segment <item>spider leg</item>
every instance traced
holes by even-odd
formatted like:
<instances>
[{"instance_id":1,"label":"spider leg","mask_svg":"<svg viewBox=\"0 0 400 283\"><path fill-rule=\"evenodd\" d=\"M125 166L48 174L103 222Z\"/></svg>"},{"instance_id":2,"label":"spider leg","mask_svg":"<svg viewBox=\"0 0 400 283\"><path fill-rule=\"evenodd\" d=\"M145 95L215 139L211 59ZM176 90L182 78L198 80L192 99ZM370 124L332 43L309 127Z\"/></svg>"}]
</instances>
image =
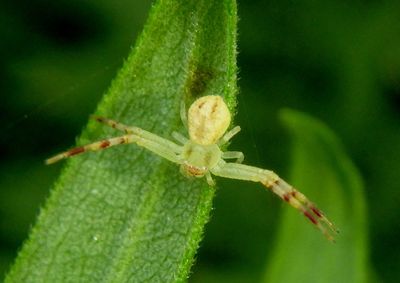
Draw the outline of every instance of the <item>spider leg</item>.
<instances>
[{"instance_id":1,"label":"spider leg","mask_svg":"<svg viewBox=\"0 0 400 283\"><path fill-rule=\"evenodd\" d=\"M221 161L217 166L211 169L211 173L221 177L259 182L268 188L286 202L299 211L313 223L326 237L329 241L334 241L334 237L331 233L337 233L336 229L333 225L318 208L303 195L288 184L272 171L262 169L246 165L235 163L228 163ZM326 226L330 229L329 230L325 228Z\"/></svg>"},{"instance_id":2,"label":"spider leg","mask_svg":"<svg viewBox=\"0 0 400 283\"><path fill-rule=\"evenodd\" d=\"M106 118L97 116L93 116L93 118L97 121L105 124L113 128L123 131L127 134L132 134L140 137L146 140L152 141L152 142L156 143L163 144L171 150L175 152L176 153L180 153L182 149L182 147L170 141L152 133L142 129L138 127L127 126L111 119Z\"/></svg>"},{"instance_id":3,"label":"spider leg","mask_svg":"<svg viewBox=\"0 0 400 283\"><path fill-rule=\"evenodd\" d=\"M227 151L222 153L222 158L225 159L237 159L236 162L237 163L242 163L244 159L244 154L242 152L236 151Z\"/></svg>"},{"instance_id":4,"label":"spider leg","mask_svg":"<svg viewBox=\"0 0 400 283\"><path fill-rule=\"evenodd\" d=\"M188 128L187 116L187 112L185 103L184 99L181 100L180 111L180 117L183 124L186 129Z\"/></svg>"},{"instance_id":5,"label":"spider leg","mask_svg":"<svg viewBox=\"0 0 400 283\"><path fill-rule=\"evenodd\" d=\"M297 190L282 179L280 178L277 184L285 193L284 197L286 201L286 199L292 197L299 201L299 202L303 204L315 215L327 226L334 232L337 233L339 232L337 228L334 225L324 214L321 210L317 208L315 204L310 201L306 196Z\"/></svg>"},{"instance_id":6,"label":"spider leg","mask_svg":"<svg viewBox=\"0 0 400 283\"><path fill-rule=\"evenodd\" d=\"M88 151L96 151L104 149L116 145L128 143L128 139L127 136L121 136L123 137L118 137L114 138L106 139L86 145L82 146L76 147L67 151L60 153L50 158L45 161L46 164L52 164L66 158L87 152Z\"/></svg>"},{"instance_id":7,"label":"spider leg","mask_svg":"<svg viewBox=\"0 0 400 283\"><path fill-rule=\"evenodd\" d=\"M101 123L105 124L111 127L124 132L127 134L129 134L134 133L134 129L131 128L133 127L130 127L121 123L114 121L114 120L99 116L92 115L91 117L97 121Z\"/></svg>"},{"instance_id":8,"label":"spider leg","mask_svg":"<svg viewBox=\"0 0 400 283\"><path fill-rule=\"evenodd\" d=\"M174 139L182 144L186 144L188 141L188 139L186 137L179 133L174 131L175 132L171 132L173 133L171 134Z\"/></svg>"},{"instance_id":9,"label":"spider leg","mask_svg":"<svg viewBox=\"0 0 400 283\"><path fill-rule=\"evenodd\" d=\"M211 172L208 172L205 174L208 185L213 186L215 186L215 182L212 177L210 173Z\"/></svg>"},{"instance_id":10,"label":"spider leg","mask_svg":"<svg viewBox=\"0 0 400 283\"><path fill-rule=\"evenodd\" d=\"M218 145L221 146L225 144L235 135L240 132L241 129L240 126L235 126L234 128L229 131L219 140Z\"/></svg>"},{"instance_id":11,"label":"spider leg","mask_svg":"<svg viewBox=\"0 0 400 283\"><path fill-rule=\"evenodd\" d=\"M177 151L172 150L176 147L171 148L170 144L174 144L178 148L182 148L168 140L158 137L157 136L158 140L151 140L141 136L133 134L130 134L117 137L103 140L86 145L74 148L56 155L50 158L45 161L46 164L52 164L66 158L80 154L89 151L96 151L104 149L113 146L123 144L135 143L140 146L144 147L162 157L171 161L175 163L181 163L177 153L181 151Z\"/></svg>"}]
</instances>

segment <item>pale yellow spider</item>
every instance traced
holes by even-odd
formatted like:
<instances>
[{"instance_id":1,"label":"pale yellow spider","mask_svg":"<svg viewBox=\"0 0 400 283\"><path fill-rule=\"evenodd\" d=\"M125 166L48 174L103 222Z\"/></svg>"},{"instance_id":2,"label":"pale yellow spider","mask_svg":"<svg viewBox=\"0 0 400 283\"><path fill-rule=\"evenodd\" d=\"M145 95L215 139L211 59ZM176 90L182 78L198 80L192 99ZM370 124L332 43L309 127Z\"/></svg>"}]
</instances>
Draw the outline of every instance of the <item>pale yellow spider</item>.
<instances>
[{"instance_id":1,"label":"pale yellow spider","mask_svg":"<svg viewBox=\"0 0 400 283\"><path fill-rule=\"evenodd\" d=\"M186 120L190 140L175 131L171 135L182 145L180 145L137 127L130 127L106 118L95 117L96 120L126 133L125 135L100 141L66 151L46 160L46 164L52 164L62 159L89 151L95 151L121 144L135 143L151 151L164 158L180 165L181 172L186 176L205 177L210 187L215 184L210 174L228 178L259 182L269 189L304 215L330 240L335 240L331 232L338 233L334 226L315 205L311 202L301 193L288 184L272 171L241 164L244 158L243 152L234 151L221 151L220 146L225 144L241 130L238 125L226 133L231 121L231 115L223 99L219 96L209 95L198 99L190 106L187 117L184 106L181 111L182 122L186 125ZM236 163L229 163L224 159L236 159Z\"/></svg>"}]
</instances>

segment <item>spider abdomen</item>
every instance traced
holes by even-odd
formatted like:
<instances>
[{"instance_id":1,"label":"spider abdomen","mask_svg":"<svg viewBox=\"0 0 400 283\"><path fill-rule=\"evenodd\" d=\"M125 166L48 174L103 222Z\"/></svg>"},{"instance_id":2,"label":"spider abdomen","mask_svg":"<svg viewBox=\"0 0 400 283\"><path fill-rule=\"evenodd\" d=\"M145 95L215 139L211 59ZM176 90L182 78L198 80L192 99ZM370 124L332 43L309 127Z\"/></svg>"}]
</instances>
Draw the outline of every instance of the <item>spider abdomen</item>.
<instances>
[{"instance_id":1,"label":"spider abdomen","mask_svg":"<svg viewBox=\"0 0 400 283\"><path fill-rule=\"evenodd\" d=\"M214 95L208 95L210 96L205 96L198 99L190 106L188 113L188 127L190 139L196 143L202 145L211 145L216 143L224 134L229 126L231 119L230 112L222 98L222 97Z\"/></svg>"}]
</instances>

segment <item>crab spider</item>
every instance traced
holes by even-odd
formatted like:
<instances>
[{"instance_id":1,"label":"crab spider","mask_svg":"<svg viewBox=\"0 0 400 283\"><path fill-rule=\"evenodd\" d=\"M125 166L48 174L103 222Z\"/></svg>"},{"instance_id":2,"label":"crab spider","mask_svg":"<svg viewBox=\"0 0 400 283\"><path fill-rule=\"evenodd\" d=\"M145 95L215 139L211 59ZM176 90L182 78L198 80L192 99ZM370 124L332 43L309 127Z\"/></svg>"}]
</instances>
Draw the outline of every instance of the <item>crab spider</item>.
<instances>
[{"instance_id":1,"label":"crab spider","mask_svg":"<svg viewBox=\"0 0 400 283\"><path fill-rule=\"evenodd\" d=\"M338 232L334 226L317 207L302 194L271 171L242 164L244 157L243 153L238 151L221 151L220 147L227 143L230 139L240 131L241 127L237 126L227 132L231 119L230 113L221 96L209 95L197 99L190 107L187 114L184 106L181 111L181 117L184 124L188 129L189 139L178 133L173 131L172 136L178 143L173 142L137 127L127 126L115 121L101 117L94 117L98 121L126 133L121 136L103 140L75 148L57 155L46 160L46 164L51 164L66 158L89 151L95 151L122 144L135 143L170 161L179 164L183 175L200 178L205 176L208 183L211 187L215 184L212 175L228 178L258 182L269 189L283 200L299 211L306 217L330 240L334 240L333 234ZM236 159L236 162L226 162L225 159Z\"/></svg>"}]
</instances>

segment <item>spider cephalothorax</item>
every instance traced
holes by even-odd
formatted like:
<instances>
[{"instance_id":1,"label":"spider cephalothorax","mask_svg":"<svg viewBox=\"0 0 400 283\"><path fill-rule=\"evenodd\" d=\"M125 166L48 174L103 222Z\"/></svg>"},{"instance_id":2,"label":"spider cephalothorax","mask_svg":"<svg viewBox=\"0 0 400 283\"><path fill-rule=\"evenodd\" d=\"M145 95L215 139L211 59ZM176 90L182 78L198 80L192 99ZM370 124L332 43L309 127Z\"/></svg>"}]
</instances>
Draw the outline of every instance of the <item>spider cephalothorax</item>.
<instances>
[{"instance_id":1,"label":"spider cephalothorax","mask_svg":"<svg viewBox=\"0 0 400 283\"><path fill-rule=\"evenodd\" d=\"M47 164L54 163L62 159L89 151L101 150L115 145L131 143L135 143L170 161L179 164L182 172L185 176L200 177L205 176L209 185L215 185L211 175L234 179L246 180L261 183L308 218L329 240L333 240L332 232L337 232L333 225L316 206L301 193L288 184L272 171L242 164L244 156L242 152L236 151L221 151L220 146L224 145L236 134L240 131L240 127L236 126L227 132L231 119L231 115L227 106L220 96L210 95L197 99L190 107L186 117L186 110L181 111L182 122L188 127L189 139L176 132L171 133L179 144L163 138L137 127L131 127L112 120L100 117L94 118L99 122L104 123L114 128L126 132L123 136L107 139L66 151L46 160ZM236 159L236 162L226 162L225 159Z\"/></svg>"}]
</instances>

